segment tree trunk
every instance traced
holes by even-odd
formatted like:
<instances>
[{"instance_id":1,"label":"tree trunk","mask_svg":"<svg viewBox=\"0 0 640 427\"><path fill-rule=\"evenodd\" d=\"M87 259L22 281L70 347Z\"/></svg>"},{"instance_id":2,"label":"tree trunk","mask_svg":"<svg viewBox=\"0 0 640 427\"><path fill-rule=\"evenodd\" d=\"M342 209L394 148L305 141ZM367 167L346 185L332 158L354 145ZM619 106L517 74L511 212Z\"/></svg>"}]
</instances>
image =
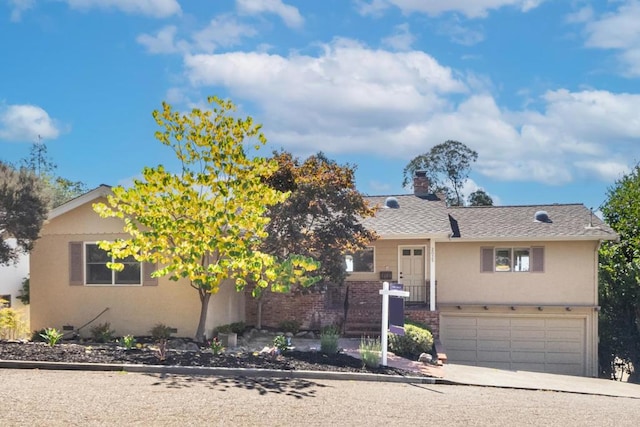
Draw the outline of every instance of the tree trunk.
<instances>
[{"instance_id":1,"label":"tree trunk","mask_svg":"<svg viewBox=\"0 0 640 427\"><path fill-rule=\"evenodd\" d=\"M194 338L196 342L203 342L205 339L205 329L209 302L211 297L211 293L202 290L198 290L201 302L201 310L197 330Z\"/></svg>"},{"instance_id":2,"label":"tree trunk","mask_svg":"<svg viewBox=\"0 0 640 427\"><path fill-rule=\"evenodd\" d=\"M258 300L257 311L256 328L259 330L263 329L262 328L262 295Z\"/></svg>"}]
</instances>

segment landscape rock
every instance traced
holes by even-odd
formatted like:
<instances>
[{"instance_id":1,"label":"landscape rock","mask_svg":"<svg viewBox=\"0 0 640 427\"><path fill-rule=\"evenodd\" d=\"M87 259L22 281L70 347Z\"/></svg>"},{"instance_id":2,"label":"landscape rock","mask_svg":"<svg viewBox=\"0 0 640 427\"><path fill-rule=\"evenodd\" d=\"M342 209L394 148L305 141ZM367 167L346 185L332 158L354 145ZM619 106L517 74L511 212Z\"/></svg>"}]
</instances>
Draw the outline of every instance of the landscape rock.
<instances>
[{"instance_id":1,"label":"landscape rock","mask_svg":"<svg viewBox=\"0 0 640 427\"><path fill-rule=\"evenodd\" d=\"M417 361L427 364L431 363L433 358L431 354L425 353L421 353Z\"/></svg>"}]
</instances>

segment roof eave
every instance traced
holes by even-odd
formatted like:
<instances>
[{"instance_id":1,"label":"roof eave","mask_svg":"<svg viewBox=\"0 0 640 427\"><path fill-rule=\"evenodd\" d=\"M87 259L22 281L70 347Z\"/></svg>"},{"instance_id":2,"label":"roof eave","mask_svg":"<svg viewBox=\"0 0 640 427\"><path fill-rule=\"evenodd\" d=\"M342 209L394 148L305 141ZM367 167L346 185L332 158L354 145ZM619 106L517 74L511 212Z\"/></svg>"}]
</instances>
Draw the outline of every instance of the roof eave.
<instances>
[{"instance_id":1,"label":"roof eave","mask_svg":"<svg viewBox=\"0 0 640 427\"><path fill-rule=\"evenodd\" d=\"M100 186L55 208L50 211L47 220L51 220L83 205L99 198L105 197L112 193L110 186L104 185L100 185Z\"/></svg>"}]
</instances>

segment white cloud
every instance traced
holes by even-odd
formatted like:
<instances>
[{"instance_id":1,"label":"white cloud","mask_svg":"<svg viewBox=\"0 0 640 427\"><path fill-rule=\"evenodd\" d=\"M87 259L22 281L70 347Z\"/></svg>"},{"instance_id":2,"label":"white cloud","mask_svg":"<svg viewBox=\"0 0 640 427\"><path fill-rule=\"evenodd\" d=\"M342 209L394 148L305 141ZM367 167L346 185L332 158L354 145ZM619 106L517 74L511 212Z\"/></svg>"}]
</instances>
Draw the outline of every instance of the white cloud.
<instances>
[{"instance_id":1,"label":"white cloud","mask_svg":"<svg viewBox=\"0 0 640 427\"><path fill-rule=\"evenodd\" d=\"M117 9L127 13L144 15L159 18L165 18L173 15L177 15L181 13L181 9L177 0L58 0L65 1L71 8L76 9L87 10L92 8L113 9Z\"/></svg>"},{"instance_id":2,"label":"white cloud","mask_svg":"<svg viewBox=\"0 0 640 427\"><path fill-rule=\"evenodd\" d=\"M40 107L32 105L10 105L6 107L0 106L0 139L12 141L27 141L34 142L39 137L46 139L54 139L59 136L60 130L57 124L48 114L45 110Z\"/></svg>"},{"instance_id":3,"label":"white cloud","mask_svg":"<svg viewBox=\"0 0 640 427\"><path fill-rule=\"evenodd\" d=\"M360 14L364 16L370 15L371 16L378 17L382 16L384 11L389 8L390 4L385 0L371 0L369 4L366 0L355 0L355 5L356 11Z\"/></svg>"},{"instance_id":4,"label":"white cloud","mask_svg":"<svg viewBox=\"0 0 640 427\"><path fill-rule=\"evenodd\" d=\"M401 24L395 27L394 34L390 36L383 39L383 45L391 47L395 50L402 51L410 50L412 45L415 40L415 37L410 31L409 25L407 23Z\"/></svg>"},{"instance_id":5,"label":"white cloud","mask_svg":"<svg viewBox=\"0 0 640 427\"><path fill-rule=\"evenodd\" d=\"M229 15L221 15L211 20L207 27L194 33L192 37L199 50L205 52L213 52L218 47L228 47L240 44L245 37L253 37L258 33L253 27L240 23L233 17Z\"/></svg>"},{"instance_id":6,"label":"white cloud","mask_svg":"<svg viewBox=\"0 0 640 427\"><path fill-rule=\"evenodd\" d=\"M285 4L280 0L236 0L237 6L239 11L246 14L254 15L266 13L272 13L278 15L288 27L294 28L298 28L302 27L304 23L304 19L301 15L296 7Z\"/></svg>"},{"instance_id":7,"label":"white cloud","mask_svg":"<svg viewBox=\"0 0 640 427\"><path fill-rule=\"evenodd\" d=\"M439 29L439 32L448 36L455 43L467 46L471 46L479 43L483 41L485 37L483 31L479 29L475 29L461 25L457 20L452 22L447 22L441 25Z\"/></svg>"},{"instance_id":8,"label":"white cloud","mask_svg":"<svg viewBox=\"0 0 640 427\"><path fill-rule=\"evenodd\" d=\"M136 39L137 42L145 47L148 52L154 54L166 54L175 53L188 50L188 45L183 41L176 41L175 38L177 31L177 26L170 25L162 28L154 35L144 34L140 34Z\"/></svg>"},{"instance_id":9,"label":"white cloud","mask_svg":"<svg viewBox=\"0 0 640 427\"><path fill-rule=\"evenodd\" d=\"M507 6L519 8L522 12L526 12L539 6L544 0L439 0L374 0L369 3L360 0L357 4L357 8L361 14L378 14L391 4L401 9L403 13L424 13L432 16L436 16L448 12L455 12L460 13L469 18L481 18L486 17L491 10L496 10Z\"/></svg>"},{"instance_id":10,"label":"white cloud","mask_svg":"<svg viewBox=\"0 0 640 427\"><path fill-rule=\"evenodd\" d=\"M35 0L8 0L9 5L11 9L10 21L17 22L21 21L23 12L33 8L35 4Z\"/></svg>"},{"instance_id":11,"label":"white cloud","mask_svg":"<svg viewBox=\"0 0 640 427\"><path fill-rule=\"evenodd\" d=\"M548 92L517 110L510 110L498 105L491 93L491 84L472 74L462 74L440 64L432 57L421 51L395 52L371 49L354 41L341 39L324 46L317 56L293 54L286 56L264 53L232 52L220 54L187 55L184 59L186 77L195 90L204 87L221 87L233 97L254 106L271 144L297 152L312 152L320 150L333 154L360 153L407 160L448 139L461 141L480 153L474 172L498 180L533 181L558 185L585 178L609 180L631 162L640 142L640 124L637 114L640 109L640 95L594 90L573 92L563 89Z\"/></svg>"},{"instance_id":12,"label":"white cloud","mask_svg":"<svg viewBox=\"0 0 640 427\"><path fill-rule=\"evenodd\" d=\"M640 0L628 0L621 3L615 12L606 13L598 17L594 17L593 14L584 16L586 38L585 43L586 47L605 49L612 49L619 52L618 58L623 68L623 73L633 77L640 77L640 30Z\"/></svg>"}]
</instances>

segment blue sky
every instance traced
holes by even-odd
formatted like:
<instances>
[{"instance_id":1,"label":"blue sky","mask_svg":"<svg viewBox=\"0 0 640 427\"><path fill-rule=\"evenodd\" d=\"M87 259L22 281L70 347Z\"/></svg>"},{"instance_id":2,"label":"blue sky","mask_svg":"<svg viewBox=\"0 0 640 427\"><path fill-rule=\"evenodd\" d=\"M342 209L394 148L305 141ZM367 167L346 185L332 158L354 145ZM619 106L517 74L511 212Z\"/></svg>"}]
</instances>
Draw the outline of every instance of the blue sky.
<instances>
[{"instance_id":1,"label":"blue sky","mask_svg":"<svg viewBox=\"0 0 640 427\"><path fill-rule=\"evenodd\" d=\"M640 160L640 16L640 1L512 0L5 0L0 5L0 160L17 163L28 154L30 145L40 134L62 177L83 181L89 186L126 184L146 166L174 164L172 153L153 138L156 126L150 114L165 100L181 110L203 105L207 95L227 97L263 125L269 144L263 154L280 147L302 157L321 150L338 162L357 165L357 187L366 194L402 194L402 170L410 159L449 139L460 141L479 152L466 191L484 188L499 205L579 202L596 209L606 198L606 189Z\"/></svg>"}]
</instances>

